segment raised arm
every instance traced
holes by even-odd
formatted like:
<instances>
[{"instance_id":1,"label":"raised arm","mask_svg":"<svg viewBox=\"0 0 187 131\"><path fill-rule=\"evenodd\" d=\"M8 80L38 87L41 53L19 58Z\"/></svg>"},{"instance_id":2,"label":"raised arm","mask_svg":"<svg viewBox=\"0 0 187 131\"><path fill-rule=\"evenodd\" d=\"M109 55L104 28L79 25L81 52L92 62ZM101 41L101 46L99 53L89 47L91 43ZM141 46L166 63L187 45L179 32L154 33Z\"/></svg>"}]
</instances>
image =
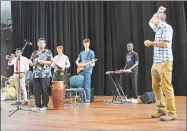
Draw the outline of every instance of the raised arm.
<instances>
[{"instance_id":1,"label":"raised arm","mask_svg":"<svg viewBox=\"0 0 187 131\"><path fill-rule=\"evenodd\" d=\"M15 64L17 59L14 54L11 54L11 57L8 62L8 66L14 65L14 62Z\"/></svg>"},{"instance_id":2,"label":"raised arm","mask_svg":"<svg viewBox=\"0 0 187 131\"><path fill-rule=\"evenodd\" d=\"M158 10L152 17L149 22L150 27L154 30L155 26L154 21L154 17L156 14L157 13L164 13L166 9L165 7L161 6L160 6Z\"/></svg>"}]
</instances>

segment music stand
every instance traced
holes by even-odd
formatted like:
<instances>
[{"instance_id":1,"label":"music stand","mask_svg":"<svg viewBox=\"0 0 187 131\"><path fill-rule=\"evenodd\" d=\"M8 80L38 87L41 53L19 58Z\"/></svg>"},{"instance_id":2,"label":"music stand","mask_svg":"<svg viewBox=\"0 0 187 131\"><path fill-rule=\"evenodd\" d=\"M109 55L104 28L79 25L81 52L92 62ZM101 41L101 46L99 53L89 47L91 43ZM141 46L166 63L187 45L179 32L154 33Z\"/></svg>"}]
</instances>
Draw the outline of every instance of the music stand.
<instances>
[{"instance_id":1,"label":"music stand","mask_svg":"<svg viewBox=\"0 0 187 131\"><path fill-rule=\"evenodd\" d=\"M9 117L15 113L19 110L31 111L35 112L37 112L32 110L26 109L22 109L21 106L21 95L20 80L20 74L24 72L20 72L20 57L27 44L27 42L26 42L24 47L23 48L21 52L17 57L19 58L17 58L18 64L18 70L17 74L19 75L18 78L19 82L18 83L18 87L17 92L18 90L17 94L17 98L18 96L17 101L17 108L14 110L8 111L12 113L8 115L10 116Z\"/></svg>"}]
</instances>

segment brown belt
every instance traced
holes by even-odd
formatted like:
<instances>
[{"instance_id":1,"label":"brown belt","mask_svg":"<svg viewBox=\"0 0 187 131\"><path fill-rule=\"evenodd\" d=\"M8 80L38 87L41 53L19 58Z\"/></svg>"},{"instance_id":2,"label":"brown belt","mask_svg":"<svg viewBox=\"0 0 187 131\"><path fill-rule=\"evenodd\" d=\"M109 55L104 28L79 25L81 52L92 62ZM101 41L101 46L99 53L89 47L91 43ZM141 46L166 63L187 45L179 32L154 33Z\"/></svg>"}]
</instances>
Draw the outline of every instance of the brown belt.
<instances>
[{"instance_id":1,"label":"brown belt","mask_svg":"<svg viewBox=\"0 0 187 131\"><path fill-rule=\"evenodd\" d=\"M14 72L14 74L18 74L23 73L25 72Z\"/></svg>"}]
</instances>

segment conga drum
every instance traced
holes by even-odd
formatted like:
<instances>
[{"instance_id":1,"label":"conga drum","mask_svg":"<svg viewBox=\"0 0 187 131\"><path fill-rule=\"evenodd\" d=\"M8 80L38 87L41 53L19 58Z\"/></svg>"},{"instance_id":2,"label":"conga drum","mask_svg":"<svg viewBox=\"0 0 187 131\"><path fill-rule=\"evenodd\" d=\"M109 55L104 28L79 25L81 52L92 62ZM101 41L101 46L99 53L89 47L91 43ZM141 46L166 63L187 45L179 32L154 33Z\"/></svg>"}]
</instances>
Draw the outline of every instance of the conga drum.
<instances>
[{"instance_id":1,"label":"conga drum","mask_svg":"<svg viewBox=\"0 0 187 131\"><path fill-rule=\"evenodd\" d=\"M9 83L8 86L10 87L14 87L14 77L16 76L10 76L8 82Z\"/></svg>"},{"instance_id":2,"label":"conga drum","mask_svg":"<svg viewBox=\"0 0 187 131\"><path fill-rule=\"evenodd\" d=\"M63 110L64 108L65 94L65 86L64 81L52 81L52 97L53 107L57 110Z\"/></svg>"}]
</instances>

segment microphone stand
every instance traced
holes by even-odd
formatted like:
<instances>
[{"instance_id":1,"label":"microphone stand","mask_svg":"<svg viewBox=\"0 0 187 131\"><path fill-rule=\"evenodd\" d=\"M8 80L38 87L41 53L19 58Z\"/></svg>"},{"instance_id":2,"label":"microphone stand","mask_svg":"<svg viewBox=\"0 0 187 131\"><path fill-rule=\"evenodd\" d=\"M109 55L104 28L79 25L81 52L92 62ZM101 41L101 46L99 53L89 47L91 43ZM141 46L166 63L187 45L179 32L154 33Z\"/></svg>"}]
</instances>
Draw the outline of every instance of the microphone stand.
<instances>
[{"instance_id":1,"label":"microphone stand","mask_svg":"<svg viewBox=\"0 0 187 131\"><path fill-rule=\"evenodd\" d=\"M17 94L17 98L18 96L17 101L17 108L14 110L8 111L12 114L9 114L9 117L13 114L19 110L30 111L34 111L32 110L26 109L22 109L21 106L21 94L20 79L20 74L24 72L20 72L20 57L22 54L22 53L24 50L27 44L27 42L26 42L22 50L20 55L16 56L19 58L17 58L17 62L19 62L18 67L19 67L18 70L18 78L19 82L18 83L18 87L17 92L18 90ZM36 112L35 110L34 112Z\"/></svg>"}]
</instances>

